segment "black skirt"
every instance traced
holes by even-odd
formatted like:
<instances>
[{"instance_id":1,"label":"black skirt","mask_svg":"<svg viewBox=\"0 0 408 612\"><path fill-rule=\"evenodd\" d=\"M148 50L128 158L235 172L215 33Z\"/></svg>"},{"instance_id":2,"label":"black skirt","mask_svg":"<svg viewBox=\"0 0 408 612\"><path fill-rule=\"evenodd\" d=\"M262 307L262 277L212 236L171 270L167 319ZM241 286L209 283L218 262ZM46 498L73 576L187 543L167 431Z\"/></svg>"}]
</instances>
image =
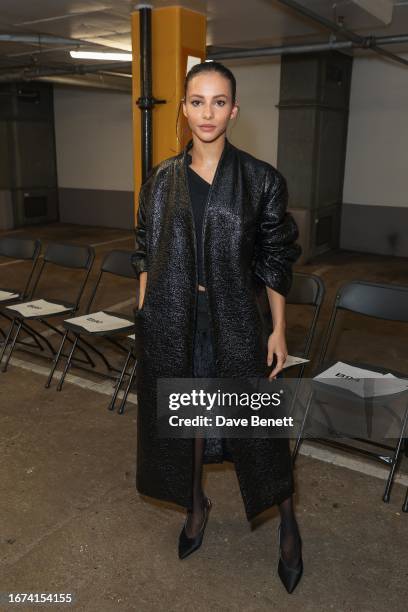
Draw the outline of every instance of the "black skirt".
<instances>
[{"instance_id":1,"label":"black skirt","mask_svg":"<svg viewBox=\"0 0 408 612\"><path fill-rule=\"evenodd\" d=\"M199 378L217 378L216 372L215 359L208 309L207 295L202 291L198 291L195 335L194 344L193 367L193 376ZM203 463L221 463L224 461L233 461L228 448L228 440L223 438L206 438L204 452Z\"/></svg>"}]
</instances>

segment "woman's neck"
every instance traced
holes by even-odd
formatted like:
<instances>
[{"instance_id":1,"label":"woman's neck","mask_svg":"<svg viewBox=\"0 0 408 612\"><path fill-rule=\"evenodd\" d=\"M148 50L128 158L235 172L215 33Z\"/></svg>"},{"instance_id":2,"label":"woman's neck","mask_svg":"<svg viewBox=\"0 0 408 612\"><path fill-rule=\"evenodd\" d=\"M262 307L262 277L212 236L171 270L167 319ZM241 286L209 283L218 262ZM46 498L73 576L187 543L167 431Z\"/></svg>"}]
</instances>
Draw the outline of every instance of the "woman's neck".
<instances>
[{"instance_id":1,"label":"woman's neck","mask_svg":"<svg viewBox=\"0 0 408 612\"><path fill-rule=\"evenodd\" d=\"M193 135L193 146L190 148L189 153L192 158L192 166L204 169L210 169L216 167L223 152L225 144L225 134L223 134L213 142L204 142Z\"/></svg>"}]
</instances>

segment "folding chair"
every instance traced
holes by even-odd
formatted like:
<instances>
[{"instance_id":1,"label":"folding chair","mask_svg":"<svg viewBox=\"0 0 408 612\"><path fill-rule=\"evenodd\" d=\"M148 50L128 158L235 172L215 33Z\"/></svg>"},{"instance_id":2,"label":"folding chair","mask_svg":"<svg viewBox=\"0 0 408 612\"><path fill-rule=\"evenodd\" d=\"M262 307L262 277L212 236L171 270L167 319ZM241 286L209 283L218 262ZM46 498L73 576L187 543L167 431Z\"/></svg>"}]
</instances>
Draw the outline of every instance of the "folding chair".
<instances>
[{"instance_id":1,"label":"folding chair","mask_svg":"<svg viewBox=\"0 0 408 612\"><path fill-rule=\"evenodd\" d=\"M308 326L306 336L302 344L302 349L295 351L291 350L291 355L305 359L309 359L312 345L321 308L325 294L325 287L321 278L315 275L302 273L294 273L291 289L286 299L286 305L301 306L305 308L305 317L311 310L312 316ZM296 368L298 371L294 387L290 387L290 392L293 393L288 410L288 415L293 416L295 409L301 383L305 370L309 364L309 360L285 368L284 372L292 371Z\"/></svg>"},{"instance_id":2,"label":"folding chair","mask_svg":"<svg viewBox=\"0 0 408 612\"><path fill-rule=\"evenodd\" d=\"M133 365L130 374L128 378L128 382L124 391L122 399L118 409L118 414L123 414L125 407L128 395L131 389L135 376L137 364L137 349L136 334L134 333L129 335L128 334L129 348L125 363L122 372L123 372L127 369L129 361L133 358ZM117 397L121 384L123 378L121 373L110 404L108 407L109 411L114 409ZM138 269L134 264L134 260L130 262L135 272L136 279L138 277ZM137 324L137 320L136 322L138 307L134 309L135 326Z\"/></svg>"},{"instance_id":3,"label":"folding chair","mask_svg":"<svg viewBox=\"0 0 408 612\"><path fill-rule=\"evenodd\" d=\"M49 320L67 313L72 314L77 311L95 256L93 247L58 243L57 243L52 243L47 246L39 271L27 299L4 307L1 311L11 319L11 324L6 337L0 357L0 365L10 342L10 349L1 371L5 372L22 328L29 331L40 341L45 343L53 357L55 352L52 346L45 336L32 327L31 322L38 322L62 336L61 331L49 322ZM68 302L55 299L38 298L37 293L37 288L50 268L83 270L82 279L78 286L74 285L75 292L74 301ZM60 289L65 289L66 285L72 285L71 281L67 282L62 275ZM15 331L12 341L11 337L15 327ZM86 354L87 363L91 361ZM53 286L59 285L54 282Z\"/></svg>"},{"instance_id":4,"label":"folding chair","mask_svg":"<svg viewBox=\"0 0 408 612\"><path fill-rule=\"evenodd\" d=\"M96 313L91 311L101 285L102 279L107 275L119 276L136 280L136 274L131 264L131 258L134 251L113 250L106 255L101 266L99 273L84 315L78 318L65 319L63 323L64 333L59 348L55 356L45 387L49 387L52 380L66 341L71 333L73 336L72 347L68 355L56 390L61 391L64 381L73 359L75 351L81 343L99 356L105 365L108 371L115 371L119 373L111 403L112 409L124 378L127 374L127 369L133 353L114 338L119 335L128 334L134 329L134 321L117 312L101 311ZM85 336L89 338L94 337L104 338L120 350L127 353L127 358L121 370L112 366L106 356L93 344L85 340ZM134 376L134 369L129 376ZM109 319L104 323L105 318Z\"/></svg>"},{"instance_id":5,"label":"folding chair","mask_svg":"<svg viewBox=\"0 0 408 612\"><path fill-rule=\"evenodd\" d=\"M4 306L15 302L24 300L27 295L41 249L41 243L39 240L17 237L5 236L0 239L0 257L3 257L15 260L31 261L32 264L26 277L22 287L18 288L4 287L0 287L0 305ZM10 322L12 319L3 312L0 312L1 316ZM0 334L4 339L6 336L4 332L0 327ZM34 336L33 338L38 346L38 342Z\"/></svg>"},{"instance_id":6,"label":"folding chair","mask_svg":"<svg viewBox=\"0 0 408 612\"><path fill-rule=\"evenodd\" d=\"M348 311L355 314L390 321L408 323L408 287L371 283L363 281L353 281L343 286L337 293L317 364L315 376L324 371L335 362L326 360L328 349L333 337L338 311ZM389 465L390 469L383 497L384 503L389 501L391 488L395 472L398 465L403 444L408 416L408 402L402 418L398 419L399 433L396 445L392 446L366 438L346 436L341 436L370 446L377 447L382 450L376 452L335 439L313 438L317 442L342 449L348 452L361 454L369 458ZM399 378L407 378L407 373L403 373L384 367L351 361L341 360L349 365L372 370L380 374L389 373L393 374ZM293 454L294 461L301 443L307 420L310 416L311 404L317 392L312 391L309 397Z\"/></svg>"},{"instance_id":7,"label":"folding chair","mask_svg":"<svg viewBox=\"0 0 408 612\"><path fill-rule=\"evenodd\" d=\"M123 366L118 378L111 401L108 407L109 410L114 410L118 394L126 374L128 377L128 381L126 387L123 392L123 396L117 411L118 414L123 414L127 400L130 391L135 377L137 364L136 344L135 333L128 335L126 339L128 343L128 352ZM129 362L133 359L133 364L129 373L128 370Z\"/></svg>"},{"instance_id":8,"label":"folding chair","mask_svg":"<svg viewBox=\"0 0 408 612\"><path fill-rule=\"evenodd\" d=\"M325 287L323 281L317 276L312 274L294 273L292 285L291 289L286 299L287 305L292 305L310 307L313 313L311 321L307 332L303 349L294 355L305 359L309 359L312 343L315 335L316 327L325 293ZM292 366L289 368L299 367L298 379L302 378L308 362Z\"/></svg>"}]
</instances>

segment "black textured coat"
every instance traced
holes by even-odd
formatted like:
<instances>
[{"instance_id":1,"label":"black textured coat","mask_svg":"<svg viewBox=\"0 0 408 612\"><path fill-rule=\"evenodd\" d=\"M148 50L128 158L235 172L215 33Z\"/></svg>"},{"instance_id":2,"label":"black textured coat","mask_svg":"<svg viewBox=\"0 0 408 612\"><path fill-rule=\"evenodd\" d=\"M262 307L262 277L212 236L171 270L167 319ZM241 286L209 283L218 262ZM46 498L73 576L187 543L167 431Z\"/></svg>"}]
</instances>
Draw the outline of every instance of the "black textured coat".
<instances>
[{"instance_id":1,"label":"black textured coat","mask_svg":"<svg viewBox=\"0 0 408 612\"><path fill-rule=\"evenodd\" d=\"M136 487L140 493L190 508L192 499L193 439L160 439L156 434L156 380L161 377L192 377L197 277L196 241L187 175L187 152L193 144L192 139L181 153L162 162L154 168L140 189L134 265L139 272L148 271L144 305L136 314L136 333L140 356L137 365L138 433ZM299 234L294 220L287 211L287 191L285 179L274 167L237 148L227 138L208 197L203 224L203 260L218 377L264 377L270 370L266 364L268 336L271 332L271 319L265 284L285 296L290 289L292 264L300 254L300 248L295 242ZM228 448L235 467L248 521L271 505L281 502L294 492L288 439L228 439Z\"/></svg>"}]
</instances>

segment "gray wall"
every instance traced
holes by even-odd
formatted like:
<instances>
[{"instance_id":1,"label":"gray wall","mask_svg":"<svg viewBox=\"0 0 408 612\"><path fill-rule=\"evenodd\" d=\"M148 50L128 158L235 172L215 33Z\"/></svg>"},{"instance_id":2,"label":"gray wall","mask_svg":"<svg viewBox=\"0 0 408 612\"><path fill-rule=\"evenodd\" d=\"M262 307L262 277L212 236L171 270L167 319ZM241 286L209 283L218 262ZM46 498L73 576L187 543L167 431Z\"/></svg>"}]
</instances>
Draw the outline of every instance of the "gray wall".
<instances>
[{"instance_id":1,"label":"gray wall","mask_svg":"<svg viewBox=\"0 0 408 612\"><path fill-rule=\"evenodd\" d=\"M133 201L133 179L132 116L131 95L124 93L87 90L77 88L55 87L54 94L56 143L60 218L62 222L125 228L131 228L134 224Z\"/></svg>"},{"instance_id":2,"label":"gray wall","mask_svg":"<svg viewBox=\"0 0 408 612\"><path fill-rule=\"evenodd\" d=\"M59 199L60 221L67 223L80 224L96 226L114 227L128 229L133 227L134 211L134 205L133 192L129 191L98 189L59 188Z\"/></svg>"},{"instance_id":3,"label":"gray wall","mask_svg":"<svg viewBox=\"0 0 408 612\"><path fill-rule=\"evenodd\" d=\"M279 102L280 92L280 74L281 64L280 57L274 57L260 63L255 61L240 64L237 60L222 62L231 69L237 80L237 101L240 108L238 119L227 132L232 143L239 148L246 150L251 154L276 166L277 161L278 141L279 111L276 106Z\"/></svg>"},{"instance_id":4,"label":"gray wall","mask_svg":"<svg viewBox=\"0 0 408 612\"><path fill-rule=\"evenodd\" d=\"M385 61L373 55L368 57L355 59L352 79L348 139L343 200L341 239L341 248L375 253L408 256L408 122L407 118L408 98L408 82L406 68L397 64Z\"/></svg>"},{"instance_id":5,"label":"gray wall","mask_svg":"<svg viewBox=\"0 0 408 612\"><path fill-rule=\"evenodd\" d=\"M408 123L407 119L408 97L408 82L405 68L373 56L355 58L352 78L340 245L345 249L408 256L408 171ZM62 221L121 227L133 227L132 113L130 96L126 94L56 87L54 96L60 211ZM280 81L280 57L256 62L225 61L237 77L237 95L241 110L237 124L228 134L233 144L276 166L278 138L278 108Z\"/></svg>"}]
</instances>

